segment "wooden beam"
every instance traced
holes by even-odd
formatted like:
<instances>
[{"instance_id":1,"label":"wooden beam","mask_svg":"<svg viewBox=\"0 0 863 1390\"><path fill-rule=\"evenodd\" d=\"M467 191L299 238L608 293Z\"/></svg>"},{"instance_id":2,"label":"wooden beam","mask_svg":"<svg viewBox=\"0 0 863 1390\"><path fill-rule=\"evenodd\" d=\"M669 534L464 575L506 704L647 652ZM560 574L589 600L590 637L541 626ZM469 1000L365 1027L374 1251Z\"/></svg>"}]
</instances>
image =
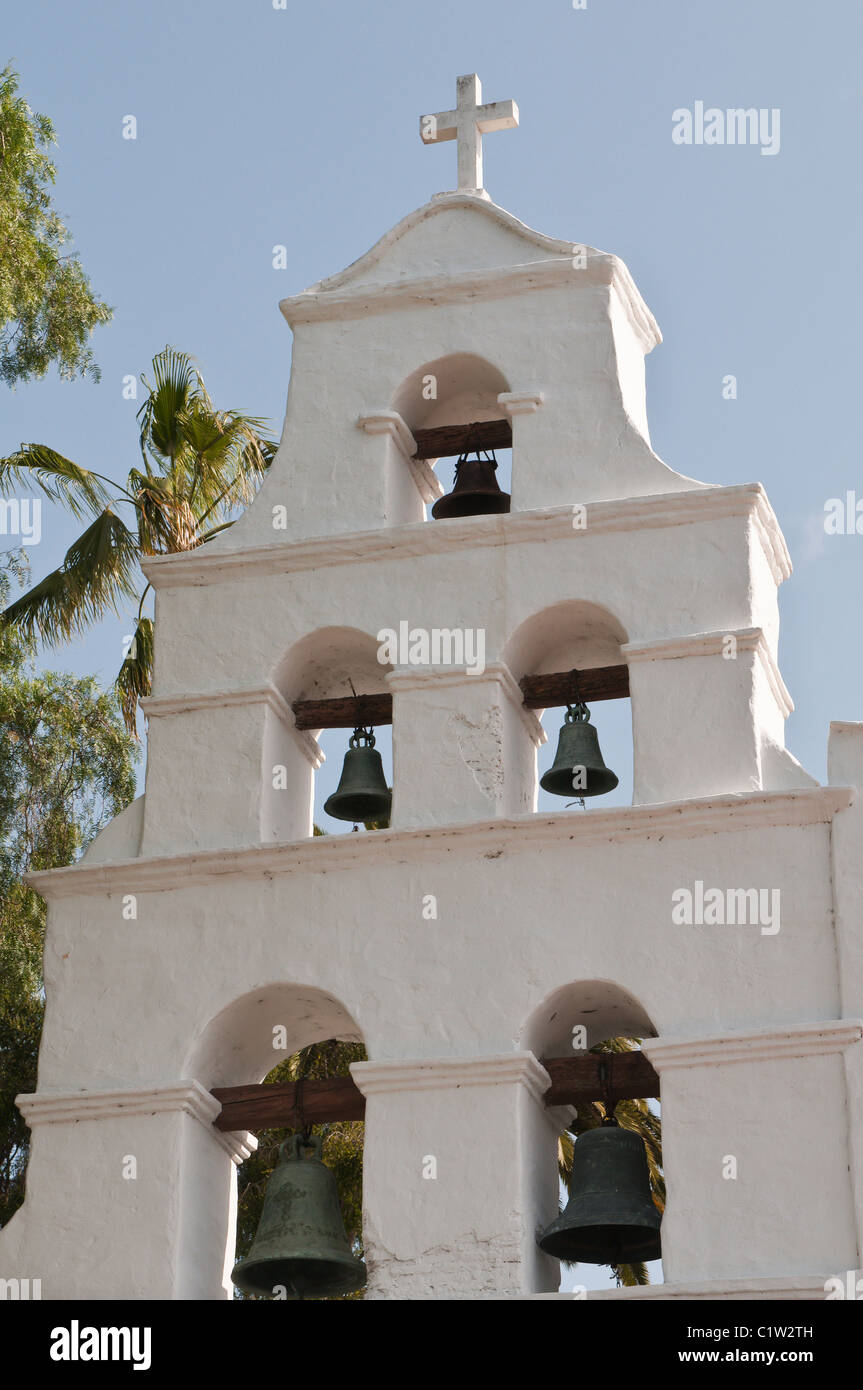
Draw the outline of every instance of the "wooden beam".
<instances>
[{"instance_id":1,"label":"wooden beam","mask_svg":"<svg viewBox=\"0 0 863 1390\"><path fill-rule=\"evenodd\" d=\"M392 696L388 693L373 695L319 700L299 701L292 706L297 729L352 728L358 726L379 726L392 724Z\"/></svg>"},{"instance_id":2,"label":"wooden beam","mask_svg":"<svg viewBox=\"0 0 863 1390\"><path fill-rule=\"evenodd\" d=\"M317 700L298 701L292 706L297 729L353 728L358 725L369 726L384 726L392 723L392 696L388 693ZM584 699L589 702L629 697L629 671L625 664L578 671L579 689ZM551 708L569 703L572 696L572 672L562 672L540 676L526 676L521 683L525 706L529 708Z\"/></svg>"},{"instance_id":3,"label":"wooden beam","mask_svg":"<svg viewBox=\"0 0 863 1390\"><path fill-rule=\"evenodd\" d=\"M364 1119L365 1099L350 1076L325 1080L302 1081L301 1112L297 1106L298 1083L265 1084L213 1089L212 1095L222 1103L222 1111L213 1123L220 1131L258 1130L272 1128L301 1128L303 1122L316 1123ZM543 1063L553 1083L543 1098L546 1106L575 1105L604 1100L607 1089L599 1073L603 1064L610 1069L610 1093L614 1100L659 1097L659 1077L644 1054L638 1051L624 1054L602 1054L586 1053L578 1057L545 1059Z\"/></svg>"},{"instance_id":4,"label":"wooden beam","mask_svg":"<svg viewBox=\"0 0 863 1390\"><path fill-rule=\"evenodd\" d=\"M351 1076L322 1080L302 1081L301 1114L297 1107L298 1083L261 1084L226 1088L215 1088L212 1093L222 1104L222 1111L215 1121L216 1128L225 1131L277 1128L301 1128L304 1120L309 1123L316 1123L364 1119L365 1099Z\"/></svg>"},{"instance_id":5,"label":"wooden beam","mask_svg":"<svg viewBox=\"0 0 863 1390\"><path fill-rule=\"evenodd\" d=\"M639 1051L617 1054L584 1053L573 1057L544 1059L542 1063L551 1078L552 1085L543 1097L545 1106L575 1105L604 1100L604 1084L600 1075L600 1068L605 1064L610 1076L610 1092L615 1101L637 1098L659 1098L659 1076L644 1054Z\"/></svg>"},{"instance_id":6,"label":"wooden beam","mask_svg":"<svg viewBox=\"0 0 863 1390\"><path fill-rule=\"evenodd\" d=\"M412 431L417 445L414 459L433 459L460 455L470 449L492 450L512 447L512 428L508 418L470 424L446 426L429 429L420 429Z\"/></svg>"},{"instance_id":7,"label":"wooden beam","mask_svg":"<svg viewBox=\"0 0 863 1390\"><path fill-rule=\"evenodd\" d=\"M584 701L591 702L630 697L629 670L626 664L579 670L577 674L579 692ZM570 703L574 697L574 685L571 671L524 677L520 683L525 706L529 708L550 708Z\"/></svg>"}]
</instances>

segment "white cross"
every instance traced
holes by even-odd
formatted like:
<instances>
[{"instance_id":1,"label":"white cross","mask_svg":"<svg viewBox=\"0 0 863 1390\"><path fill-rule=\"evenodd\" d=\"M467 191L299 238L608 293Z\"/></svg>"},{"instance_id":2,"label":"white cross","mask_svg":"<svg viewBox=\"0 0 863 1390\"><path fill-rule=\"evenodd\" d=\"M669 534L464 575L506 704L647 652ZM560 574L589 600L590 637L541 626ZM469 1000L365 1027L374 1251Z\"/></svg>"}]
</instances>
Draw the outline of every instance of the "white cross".
<instances>
[{"instance_id":1,"label":"white cross","mask_svg":"<svg viewBox=\"0 0 863 1390\"><path fill-rule=\"evenodd\" d=\"M519 115L517 106L512 100L482 105L481 81L475 73L457 78L457 109L420 117L420 132L423 142L427 144L458 139L458 190L463 191L479 191L483 186L482 133L518 127Z\"/></svg>"}]
</instances>

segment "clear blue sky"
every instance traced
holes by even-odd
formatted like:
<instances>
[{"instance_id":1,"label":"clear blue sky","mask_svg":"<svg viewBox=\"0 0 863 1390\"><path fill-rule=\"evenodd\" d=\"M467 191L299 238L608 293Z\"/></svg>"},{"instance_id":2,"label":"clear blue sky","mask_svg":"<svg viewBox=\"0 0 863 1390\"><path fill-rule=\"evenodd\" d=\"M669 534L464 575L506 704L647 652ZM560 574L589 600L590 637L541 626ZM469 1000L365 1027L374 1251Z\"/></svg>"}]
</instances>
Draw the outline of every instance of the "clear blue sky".
<instances>
[{"instance_id":1,"label":"clear blue sky","mask_svg":"<svg viewBox=\"0 0 863 1390\"><path fill-rule=\"evenodd\" d=\"M863 537L824 535L824 502L863 486L856 414L860 392L860 66L863 11L856 0L724 0L591 0L579 11L567 0L455 0L271 5L273 0L79 0L73 5L54 2L16 6L4 19L2 61L13 59L31 105L53 117L59 134L57 200L97 291L117 308L113 322L94 336L102 383L41 381L0 397L0 452L31 440L48 443L98 471L121 478L136 456L135 404L122 398L122 378L141 371L166 341L194 353L216 402L268 417L281 429L292 344L277 301L352 262L404 214L455 183L455 146L422 146L417 117L453 105L457 74L478 71L486 100L516 99L521 128L485 139L485 184L494 200L540 231L616 253L627 262L666 339L648 359L648 404L654 448L674 469L714 483L764 482L788 541L796 571L781 591L781 667L797 707L788 725L789 747L822 780L829 719L863 719L863 662L859 603ZM695 104L781 109L781 150L774 158L746 146L677 146L671 139L673 110ZM47 663L114 679L129 621L119 617ZM42 544L31 552L34 580L55 566L78 529L64 513L47 510ZM609 763L617 746L626 797L626 711L600 705L596 713ZM287 246L288 269L272 269L272 246ZM738 377L739 399L723 400L722 378ZM121 139L122 119L137 117L138 140ZM337 773L341 740L329 765Z\"/></svg>"}]
</instances>

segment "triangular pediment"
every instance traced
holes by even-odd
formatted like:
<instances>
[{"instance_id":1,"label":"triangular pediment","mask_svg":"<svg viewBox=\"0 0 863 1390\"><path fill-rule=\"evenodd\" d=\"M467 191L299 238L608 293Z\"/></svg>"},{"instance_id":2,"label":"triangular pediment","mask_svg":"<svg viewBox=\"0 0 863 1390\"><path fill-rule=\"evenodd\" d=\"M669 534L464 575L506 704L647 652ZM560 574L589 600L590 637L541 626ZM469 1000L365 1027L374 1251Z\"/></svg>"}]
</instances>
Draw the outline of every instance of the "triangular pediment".
<instances>
[{"instance_id":1,"label":"triangular pediment","mask_svg":"<svg viewBox=\"0 0 863 1390\"><path fill-rule=\"evenodd\" d=\"M308 288L306 294L358 290L417 279L442 278L530 264L573 255L574 243L542 235L487 199L470 193L442 194L408 215L385 234L370 250L344 270ZM604 254L586 248L589 257Z\"/></svg>"}]
</instances>

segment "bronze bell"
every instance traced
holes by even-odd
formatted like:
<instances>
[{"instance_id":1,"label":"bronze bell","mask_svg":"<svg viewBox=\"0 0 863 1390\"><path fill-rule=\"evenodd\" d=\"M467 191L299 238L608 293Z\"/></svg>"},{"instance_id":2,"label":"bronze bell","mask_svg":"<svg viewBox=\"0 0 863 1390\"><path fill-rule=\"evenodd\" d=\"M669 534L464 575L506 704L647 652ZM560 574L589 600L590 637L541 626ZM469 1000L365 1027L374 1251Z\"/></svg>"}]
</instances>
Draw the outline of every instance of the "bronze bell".
<instances>
[{"instance_id":1,"label":"bronze bell","mask_svg":"<svg viewBox=\"0 0 863 1390\"><path fill-rule=\"evenodd\" d=\"M317 1135L306 1139L297 1133L280 1145L279 1161L268 1183L259 1226L247 1256L236 1264L231 1277L234 1284L248 1294L294 1298L331 1296L351 1292L365 1285L366 1265L351 1253L340 1210L335 1176L321 1161L322 1140ZM303 1150L313 1152L311 1158L303 1156Z\"/></svg>"},{"instance_id":2,"label":"bronze bell","mask_svg":"<svg viewBox=\"0 0 863 1390\"><path fill-rule=\"evenodd\" d=\"M386 783L381 756L376 749L373 730L357 727L350 738L338 787L327 799L324 805L325 813L337 819L355 822L375 821L390 818L392 794Z\"/></svg>"},{"instance_id":3,"label":"bronze bell","mask_svg":"<svg viewBox=\"0 0 863 1390\"><path fill-rule=\"evenodd\" d=\"M618 784L618 777L605 764L599 747L597 731L590 722L590 714L586 705L580 702L567 708L553 765L540 779L540 787L553 794L566 797L591 797L611 792Z\"/></svg>"},{"instance_id":4,"label":"bronze bell","mask_svg":"<svg viewBox=\"0 0 863 1390\"><path fill-rule=\"evenodd\" d=\"M479 448L462 454L456 464L453 489L450 493L438 499L432 507L432 516L436 519L461 517L485 514L508 513L510 509L511 496L500 489L495 476L497 465L493 452L482 451L486 457L481 457Z\"/></svg>"},{"instance_id":5,"label":"bronze bell","mask_svg":"<svg viewBox=\"0 0 863 1390\"><path fill-rule=\"evenodd\" d=\"M614 1120L605 1120L601 1127L583 1133L575 1142L570 1190L572 1194L564 1211L537 1238L542 1251L562 1261L612 1265L659 1259L661 1216L652 1199L645 1143L635 1132L618 1126Z\"/></svg>"}]
</instances>

